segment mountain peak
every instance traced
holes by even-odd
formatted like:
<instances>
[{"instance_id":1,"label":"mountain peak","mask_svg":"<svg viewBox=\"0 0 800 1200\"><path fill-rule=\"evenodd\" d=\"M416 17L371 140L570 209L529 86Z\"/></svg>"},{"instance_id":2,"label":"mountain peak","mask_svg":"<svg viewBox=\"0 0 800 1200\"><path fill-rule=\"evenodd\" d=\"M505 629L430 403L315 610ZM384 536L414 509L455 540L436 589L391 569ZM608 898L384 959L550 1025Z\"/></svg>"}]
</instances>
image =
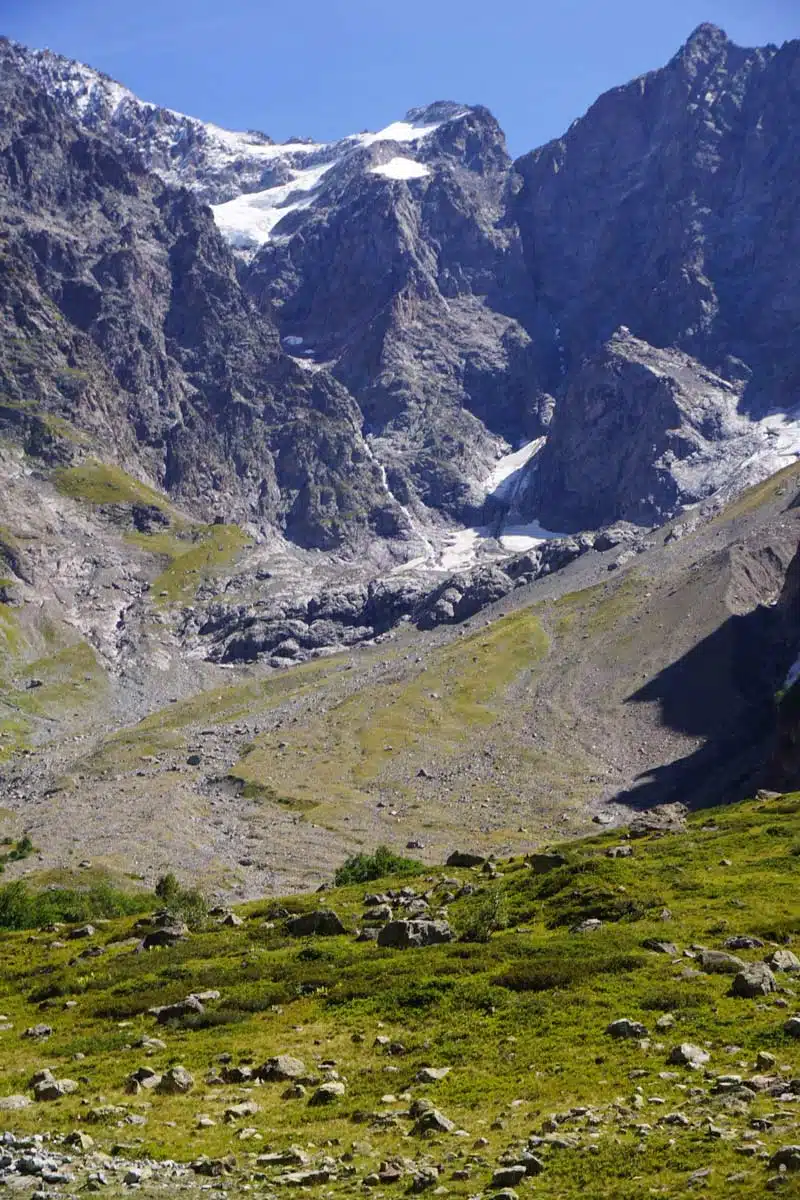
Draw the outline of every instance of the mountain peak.
<instances>
[{"instance_id":1,"label":"mountain peak","mask_svg":"<svg viewBox=\"0 0 800 1200\"><path fill-rule=\"evenodd\" d=\"M730 44L730 40L724 30L712 23L705 22L701 24L693 31L680 51L678 57L685 59L691 59L704 58Z\"/></svg>"}]
</instances>

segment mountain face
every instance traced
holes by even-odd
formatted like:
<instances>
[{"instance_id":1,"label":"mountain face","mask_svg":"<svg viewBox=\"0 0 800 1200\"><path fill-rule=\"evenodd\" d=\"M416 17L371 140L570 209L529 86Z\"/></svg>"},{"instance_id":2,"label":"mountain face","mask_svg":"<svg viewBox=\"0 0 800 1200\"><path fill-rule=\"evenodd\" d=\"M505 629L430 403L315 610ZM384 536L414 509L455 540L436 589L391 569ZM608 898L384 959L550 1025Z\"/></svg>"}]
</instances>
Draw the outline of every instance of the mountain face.
<instances>
[{"instance_id":1,"label":"mountain face","mask_svg":"<svg viewBox=\"0 0 800 1200\"><path fill-rule=\"evenodd\" d=\"M113 404L114 447L129 463L206 512L223 492L225 511L322 548L356 544L363 532L386 538L410 558L442 520L474 526L491 519L502 524L503 505L486 506L493 461L504 447L531 444L510 518L573 532L622 519L649 526L707 498L722 486L747 483L792 460L800 448L800 428L793 417L800 362L794 340L800 306L796 222L800 42L748 51L732 44L718 28L702 25L667 66L604 95L565 136L511 163L499 126L487 109L439 101L374 134L358 134L329 145L296 138L283 146L258 133L236 134L141 101L109 78L50 53L3 43L2 72L25 80L16 120L41 120L42 105L59 136L101 147L81 165L82 187L107 211L101 239L85 236L86 199L70 194L71 215L81 212L85 238L63 246L64 200L43 148L36 181L6 172L10 206L31 225L33 214L60 246L37 268L37 288L58 259L61 280L49 279L45 293L68 296L63 313L75 336L89 337L105 368L122 389L122 423ZM161 255L161 294L169 276L169 299L154 310L155 280L143 282ZM116 200L136 180L137 204ZM141 193L158 208L158 221L143 210ZM154 260L146 247L159 226Z\"/></svg>"}]
</instances>

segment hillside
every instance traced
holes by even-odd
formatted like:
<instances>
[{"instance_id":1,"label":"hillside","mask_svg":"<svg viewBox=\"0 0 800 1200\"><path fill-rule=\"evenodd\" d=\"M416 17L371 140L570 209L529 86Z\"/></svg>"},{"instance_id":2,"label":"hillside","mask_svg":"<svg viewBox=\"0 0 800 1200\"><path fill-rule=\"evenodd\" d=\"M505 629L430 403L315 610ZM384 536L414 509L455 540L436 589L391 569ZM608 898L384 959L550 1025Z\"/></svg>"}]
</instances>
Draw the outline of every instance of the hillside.
<instances>
[{"instance_id":1,"label":"hillside","mask_svg":"<svg viewBox=\"0 0 800 1200\"><path fill-rule=\"evenodd\" d=\"M126 918L2 935L0 1104L6 1129L1 1170L7 1183L46 1179L59 1188L101 1187L113 1196L136 1182L147 1196L174 1187L284 1194L298 1187L327 1195L415 1193L503 1196L597 1197L677 1196L696 1186L712 1196L793 1195L800 1068L796 984L799 963L787 947L800 931L796 901L800 795L772 796L689 818L674 814L667 833L623 830L472 869L441 867L243 907L234 918L221 913L163 947L141 951L140 939L167 922ZM417 936L456 937L452 941L399 950L374 942L375 933L407 920ZM25 921L24 906L0 890L2 919ZM316 919L317 935L292 930L294 914L333 913ZM150 1008L177 1004L154 1018ZM372 938L353 932L372 925Z\"/></svg>"}]
</instances>

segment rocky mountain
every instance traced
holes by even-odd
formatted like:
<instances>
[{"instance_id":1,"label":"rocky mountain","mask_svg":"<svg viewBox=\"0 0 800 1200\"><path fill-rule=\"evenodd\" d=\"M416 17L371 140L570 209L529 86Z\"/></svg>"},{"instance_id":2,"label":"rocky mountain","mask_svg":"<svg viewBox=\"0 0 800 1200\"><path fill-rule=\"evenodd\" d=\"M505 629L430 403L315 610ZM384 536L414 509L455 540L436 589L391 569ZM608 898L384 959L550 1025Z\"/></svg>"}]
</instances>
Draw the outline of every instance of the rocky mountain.
<instances>
[{"instance_id":1,"label":"rocky mountain","mask_svg":"<svg viewBox=\"0 0 800 1200\"><path fill-rule=\"evenodd\" d=\"M745 51L714 26L703 25L667 66L606 94L562 138L511 163L497 122L484 108L441 102L415 110L377 134L358 134L328 145L300 139L278 146L263 134L229 132L139 100L119 84L77 63L6 42L3 61L53 104L63 118L212 205L216 225L237 256L237 305L254 307L316 387L331 387L331 376L348 391L365 476L376 469L380 478L358 486L355 526L401 539L399 554L414 558L443 521L476 528L501 519L572 531L623 519L650 526L724 487L749 483L792 460L800 447L795 395L798 367L793 343L798 291L793 255L798 43ZM514 489L515 504L485 505L496 454L522 444L532 446ZM284 511L297 505L297 481L268 478L261 491L291 492L287 499L265 504L252 480L247 504L254 518L288 528ZM591 415L603 390L618 427L597 441ZM300 540L326 546L348 541L347 516L335 532L305 531ZM624 345L623 327L640 343L635 365ZM615 435L636 428L637 449ZM664 401L651 406L655 378ZM156 478L171 489L173 480L163 468ZM340 494L332 508L349 512Z\"/></svg>"}]
</instances>

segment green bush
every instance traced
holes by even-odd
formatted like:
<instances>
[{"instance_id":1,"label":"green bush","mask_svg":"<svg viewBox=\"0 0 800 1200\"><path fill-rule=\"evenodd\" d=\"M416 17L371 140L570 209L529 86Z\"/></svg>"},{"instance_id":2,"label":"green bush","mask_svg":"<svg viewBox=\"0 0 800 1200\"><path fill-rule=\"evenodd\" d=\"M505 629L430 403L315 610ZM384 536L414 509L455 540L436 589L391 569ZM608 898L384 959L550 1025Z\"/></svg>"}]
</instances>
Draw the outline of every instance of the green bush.
<instances>
[{"instance_id":1,"label":"green bush","mask_svg":"<svg viewBox=\"0 0 800 1200\"><path fill-rule=\"evenodd\" d=\"M468 900L462 909L458 921L458 930L462 941L485 943L489 941L491 934L506 927L508 923L507 907L504 895L497 888L486 893L475 895Z\"/></svg>"},{"instance_id":2,"label":"green bush","mask_svg":"<svg viewBox=\"0 0 800 1200\"><path fill-rule=\"evenodd\" d=\"M401 875L406 876L418 874L425 869L423 864L415 860L396 855L386 845L380 845L372 855L362 853L349 857L336 872L334 879L335 886L346 886L351 884L364 883L392 875Z\"/></svg>"},{"instance_id":3,"label":"green bush","mask_svg":"<svg viewBox=\"0 0 800 1200\"><path fill-rule=\"evenodd\" d=\"M56 888L32 892L23 881L17 881L0 887L0 929L15 930L35 928L56 922L76 923L98 918L109 918L146 912L153 907L152 897L144 893L127 893L105 884L98 884L84 891Z\"/></svg>"},{"instance_id":4,"label":"green bush","mask_svg":"<svg viewBox=\"0 0 800 1200\"><path fill-rule=\"evenodd\" d=\"M155 888L155 894L163 903L170 916L183 921L191 928L195 929L201 926L208 916L208 902L199 889L183 887L172 872L158 878Z\"/></svg>"}]
</instances>

